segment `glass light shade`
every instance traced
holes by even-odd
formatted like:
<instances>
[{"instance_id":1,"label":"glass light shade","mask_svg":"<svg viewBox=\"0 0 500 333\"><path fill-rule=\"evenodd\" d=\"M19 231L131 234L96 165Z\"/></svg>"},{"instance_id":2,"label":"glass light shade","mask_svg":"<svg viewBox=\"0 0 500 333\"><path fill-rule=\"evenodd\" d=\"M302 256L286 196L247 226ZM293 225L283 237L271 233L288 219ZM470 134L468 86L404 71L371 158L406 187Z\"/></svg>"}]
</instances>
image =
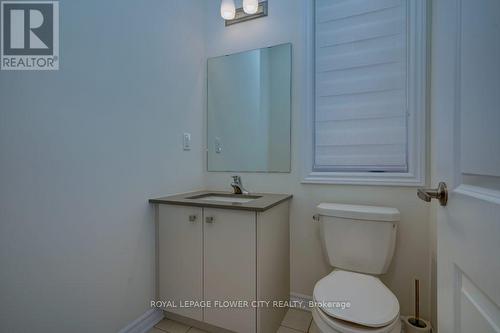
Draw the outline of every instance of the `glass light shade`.
<instances>
[{"instance_id":1,"label":"glass light shade","mask_svg":"<svg viewBox=\"0 0 500 333\"><path fill-rule=\"evenodd\" d=\"M235 6L234 0L222 0L220 10L221 15L223 19L227 20L231 20L235 18L236 9Z\"/></svg>"},{"instance_id":2,"label":"glass light shade","mask_svg":"<svg viewBox=\"0 0 500 333\"><path fill-rule=\"evenodd\" d=\"M246 14L253 14L257 13L258 9L258 0L243 0L243 9Z\"/></svg>"}]
</instances>

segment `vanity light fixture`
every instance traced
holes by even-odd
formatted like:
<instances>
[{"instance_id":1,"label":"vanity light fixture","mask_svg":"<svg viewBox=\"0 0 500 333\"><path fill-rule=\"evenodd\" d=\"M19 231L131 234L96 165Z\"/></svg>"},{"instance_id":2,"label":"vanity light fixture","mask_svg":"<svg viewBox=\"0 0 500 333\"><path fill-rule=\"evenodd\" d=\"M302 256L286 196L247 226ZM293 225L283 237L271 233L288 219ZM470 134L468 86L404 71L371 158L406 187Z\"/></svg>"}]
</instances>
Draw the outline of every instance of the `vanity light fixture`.
<instances>
[{"instance_id":1,"label":"vanity light fixture","mask_svg":"<svg viewBox=\"0 0 500 333\"><path fill-rule=\"evenodd\" d=\"M259 2L259 0L243 0L243 7L235 9L234 0L222 0L221 5L221 15L225 21L225 25L228 26L239 23L255 19L262 17L268 16L268 1Z\"/></svg>"},{"instance_id":2,"label":"vanity light fixture","mask_svg":"<svg viewBox=\"0 0 500 333\"><path fill-rule=\"evenodd\" d=\"M220 10L221 15L224 20L232 20L234 19L236 14L236 10L234 0L222 0Z\"/></svg>"},{"instance_id":3,"label":"vanity light fixture","mask_svg":"<svg viewBox=\"0 0 500 333\"><path fill-rule=\"evenodd\" d=\"M257 13L259 4L258 5L258 0L243 0L243 9L246 14L253 14Z\"/></svg>"}]
</instances>

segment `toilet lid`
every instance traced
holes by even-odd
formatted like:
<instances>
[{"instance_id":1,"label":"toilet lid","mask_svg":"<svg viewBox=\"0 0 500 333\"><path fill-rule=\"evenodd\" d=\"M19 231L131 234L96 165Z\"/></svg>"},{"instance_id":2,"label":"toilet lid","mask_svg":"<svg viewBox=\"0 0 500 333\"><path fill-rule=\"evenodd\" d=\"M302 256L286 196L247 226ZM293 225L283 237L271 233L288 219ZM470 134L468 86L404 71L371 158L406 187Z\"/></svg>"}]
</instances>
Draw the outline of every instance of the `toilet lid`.
<instances>
[{"instance_id":1,"label":"toilet lid","mask_svg":"<svg viewBox=\"0 0 500 333\"><path fill-rule=\"evenodd\" d=\"M397 299L391 291L377 278L373 276L358 273L336 270L316 283L314 290L314 299L317 303L318 307L327 314L338 319L370 327L382 327L390 324L399 314L399 304Z\"/></svg>"}]
</instances>

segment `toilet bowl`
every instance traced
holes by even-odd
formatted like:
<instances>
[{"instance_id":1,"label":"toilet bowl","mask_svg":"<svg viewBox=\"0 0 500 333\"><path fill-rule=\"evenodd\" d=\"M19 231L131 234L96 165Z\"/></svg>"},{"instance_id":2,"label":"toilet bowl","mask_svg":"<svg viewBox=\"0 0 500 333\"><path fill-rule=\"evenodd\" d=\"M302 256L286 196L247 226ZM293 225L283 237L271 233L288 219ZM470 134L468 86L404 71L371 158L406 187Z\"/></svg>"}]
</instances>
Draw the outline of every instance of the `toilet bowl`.
<instances>
[{"instance_id":1,"label":"toilet bowl","mask_svg":"<svg viewBox=\"0 0 500 333\"><path fill-rule=\"evenodd\" d=\"M358 325L351 323L335 319L327 315L317 308L313 308L312 313L313 319L320 333L401 333L402 327L401 321L399 318L395 319L392 323L384 327L375 328Z\"/></svg>"},{"instance_id":2,"label":"toilet bowl","mask_svg":"<svg viewBox=\"0 0 500 333\"><path fill-rule=\"evenodd\" d=\"M322 203L317 207L318 215L324 250L334 270L316 283L313 297L316 306L312 310L314 322L321 333L361 333L365 332L380 333L401 333L401 326L399 302L395 296L380 280L377 276L386 272L391 262L395 250L396 232L400 214L398 210L393 208Z\"/></svg>"}]
</instances>

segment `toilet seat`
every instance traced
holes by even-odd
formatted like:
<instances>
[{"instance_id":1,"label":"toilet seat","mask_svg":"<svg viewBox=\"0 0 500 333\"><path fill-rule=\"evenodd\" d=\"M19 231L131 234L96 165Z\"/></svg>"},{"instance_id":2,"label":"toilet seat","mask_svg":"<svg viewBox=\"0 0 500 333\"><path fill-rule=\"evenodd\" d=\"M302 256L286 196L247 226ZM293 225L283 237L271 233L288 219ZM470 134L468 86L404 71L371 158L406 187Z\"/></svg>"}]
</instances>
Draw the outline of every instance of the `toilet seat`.
<instances>
[{"instance_id":1,"label":"toilet seat","mask_svg":"<svg viewBox=\"0 0 500 333\"><path fill-rule=\"evenodd\" d=\"M338 321L342 321L348 324L359 325L375 332L377 328L385 328L391 324L397 319L399 320L399 302L392 292L376 277L369 275L339 270L335 270L331 273L316 283L314 290L314 299L318 305L318 314L326 320L330 319ZM331 302L350 302L350 307L340 307L338 303Z\"/></svg>"}]
</instances>

